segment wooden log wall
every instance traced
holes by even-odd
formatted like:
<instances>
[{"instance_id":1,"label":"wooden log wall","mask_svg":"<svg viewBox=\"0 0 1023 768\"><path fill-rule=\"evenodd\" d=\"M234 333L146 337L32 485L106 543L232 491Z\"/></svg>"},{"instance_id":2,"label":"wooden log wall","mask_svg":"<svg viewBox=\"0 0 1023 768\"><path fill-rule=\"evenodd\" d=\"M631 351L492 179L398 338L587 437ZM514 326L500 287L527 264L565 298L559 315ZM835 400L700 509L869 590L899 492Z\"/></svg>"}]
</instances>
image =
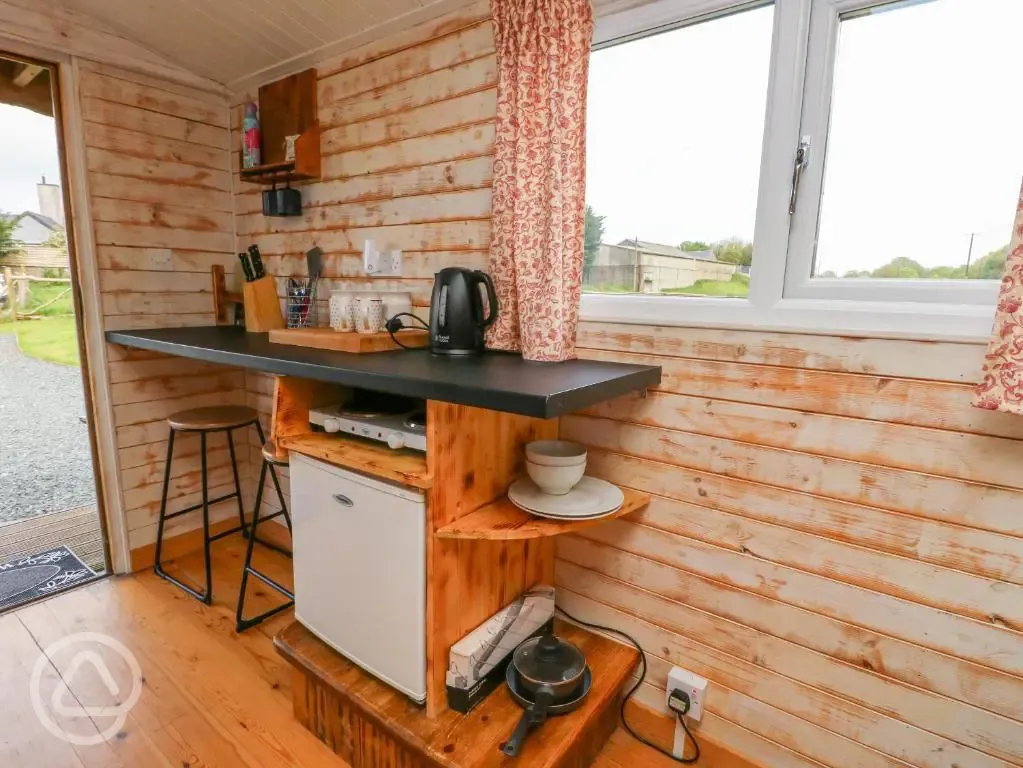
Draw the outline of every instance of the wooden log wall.
<instances>
[{"instance_id":1,"label":"wooden log wall","mask_svg":"<svg viewBox=\"0 0 1023 768\"><path fill-rule=\"evenodd\" d=\"M324 271L317 294L319 324L327 325L329 291L335 287L398 289L410 292L417 312L426 319L435 271L450 264L484 269L489 248L493 126L496 109L496 65L493 36L485 3L457 14L318 64L318 100L323 158L323 180L302 186L303 216L292 218L262 217L260 187L238 180L238 140L232 149L239 248L258 244L270 273L278 278L278 294L284 297L286 277L306 275L305 251L316 245L324 251ZM379 250L403 249L402 278L366 278L362 273L362 248L364 240L373 238ZM268 375L246 373L247 402L268 416L273 382ZM255 94L237 94L232 115L235 127L241 124L241 103ZM264 509L277 509L276 495L268 479L264 494Z\"/></svg>"},{"instance_id":2,"label":"wooden log wall","mask_svg":"<svg viewBox=\"0 0 1023 768\"><path fill-rule=\"evenodd\" d=\"M1023 420L971 408L971 383L980 372L981 346L585 323L579 335L582 357L663 365L663 383L645 399L629 396L562 419L562 435L590 445L590 471L609 480L654 494L653 504L641 514L558 540L557 584L561 603L581 618L627 629L648 651L650 674L641 699L661 710L667 671L676 664L711 679L701 731L753 759L775 766L916 766L929 768L1023 765L1023 500Z\"/></svg>"},{"instance_id":3,"label":"wooden log wall","mask_svg":"<svg viewBox=\"0 0 1023 768\"><path fill-rule=\"evenodd\" d=\"M83 62L79 86L89 191L105 329L210 325L214 323L210 267L234 264L233 208L229 162L228 100L190 88ZM244 402L244 375L237 370L107 344L108 372L117 435L119 475L131 550L153 543L162 487L167 432L165 417L176 410L207 405ZM169 507L172 512L200 500L200 462L197 436L186 435L176 442ZM211 497L225 494L233 485L224 436L210 437L209 466ZM199 526L198 513L171 521L167 534L173 535ZM231 501L213 510L214 520L236 513ZM241 472L248 472L247 440L239 439Z\"/></svg>"},{"instance_id":4,"label":"wooden log wall","mask_svg":"<svg viewBox=\"0 0 1023 768\"><path fill-rule=\"evenodd\" d=\"M711 679L702 733L758 764L783 768L985 768L1023 766L1023 479L1023 420L974 410L969 404L970 384L980 372L981 346L802 335L582 323L579 340L582 357L663 365L664 383L646 399L629 397L562 419L562 434L591 446L590 472L655 495L644 514L559 540L557 578L561 603L581 618L624 628L647 648L650 674L639 700L661 710L667 671L675 663ZM332 286L404 285L425 309L433 270L449 264L485 266L489 241L495 70L492 34L484 8L318 65L325 180L303 187L304 216L291 220L260 217L258 188L241 185L235 198L240 246L258 242L275 276L304 275L304 250L318 244L327 254L323 302ZM405 249L406 274L399 282L360 277L362 240ZM246 374L247 401L267 414L272 386L268 377ZM267 508L276 508L268 482Z\"/></svg>"}]
</instances>

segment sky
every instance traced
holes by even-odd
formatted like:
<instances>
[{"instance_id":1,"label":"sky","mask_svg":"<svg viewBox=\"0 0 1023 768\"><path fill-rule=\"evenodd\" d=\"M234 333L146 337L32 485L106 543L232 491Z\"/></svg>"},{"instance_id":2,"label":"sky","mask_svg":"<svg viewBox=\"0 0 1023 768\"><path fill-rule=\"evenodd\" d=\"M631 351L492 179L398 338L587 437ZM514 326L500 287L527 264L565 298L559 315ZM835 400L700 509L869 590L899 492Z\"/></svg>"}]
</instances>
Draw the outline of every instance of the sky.
<instances>
[{"instance_id":1,"label":"sky","mask_svg":"<svg viewBox=\"0 0 1023 768\"><path fill-rule=\"evenodd\" d=\"M842 21L815 272L872 269L904 255L930 266L963 264L974 232L973 259L1008 243L1023 173L1023 101L1016 96L1018 30L1023 28L1023 0L933 0ZM633 237L673 245L685 240L753 239L774 8L763 7L594 52L591 56L587 132L587 202L605 219L605 243ZM822 141L815 137L813 162L822 162Z\"/></svg>"},{"instance_id":2,"label":"sky","mask_svg":"<svg viewBox=\"0 0 1023 768\"><path fill-rule=\"evenodd\" d=\"M26 109L0 104L0 212L19 213L28 210L39 211L36 185L44 174L50 183L60 183L59 163L54 120L50 117L45 117Z\"/></svg>"}]
</instances>

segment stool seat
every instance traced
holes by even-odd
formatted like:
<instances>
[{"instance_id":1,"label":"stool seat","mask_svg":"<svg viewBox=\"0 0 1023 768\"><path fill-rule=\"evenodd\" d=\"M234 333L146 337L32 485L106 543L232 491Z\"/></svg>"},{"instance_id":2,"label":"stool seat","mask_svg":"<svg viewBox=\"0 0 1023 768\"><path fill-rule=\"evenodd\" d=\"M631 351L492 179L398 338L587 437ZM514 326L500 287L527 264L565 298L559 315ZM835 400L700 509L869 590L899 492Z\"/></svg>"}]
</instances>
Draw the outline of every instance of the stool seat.
<instances>
[{"instance_id":1,"label":"stool seat","mask_svg":"<svg viewBox=\"0 0 1023 768\"><path fill-rule=\"evenodd\" d=\"M272 440L267 440L262 447L262 457L267 462L279 466L289 466L289 456L286 450L279 454L276 443Z\"/></svg>"},{"instance_id":2,"label":"stool seat","mask_svg":"<svg viewBox=\"0 0 1023 768\"><path fill-rule=\"evenodd\" d=\"M212 431L237 428L257 421L258 415L254 409L247 406L226 405L202 407L179 411L170 415L167 420L171 429L179 431Z\"/></svg>"}]
</instances>

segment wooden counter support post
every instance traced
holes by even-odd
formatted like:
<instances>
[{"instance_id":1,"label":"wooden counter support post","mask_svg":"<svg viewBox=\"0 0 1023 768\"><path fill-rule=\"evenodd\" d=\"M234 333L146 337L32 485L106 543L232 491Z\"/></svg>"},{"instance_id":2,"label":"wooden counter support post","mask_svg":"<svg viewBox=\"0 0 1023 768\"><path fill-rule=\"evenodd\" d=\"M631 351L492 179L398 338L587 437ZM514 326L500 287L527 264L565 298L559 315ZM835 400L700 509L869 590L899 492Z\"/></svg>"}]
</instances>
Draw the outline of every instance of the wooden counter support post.
<instances>
[{"instance_id":1,"label":"wooden counter support post","mask_svg":"<svg viewBox=\"0 0 1023 768\"><path fill-rule=\"evenodd\" d=\"M513 541L461 541L434 537L434 531L452 523L504 495L510 483L524 471L524 445L530 441L558 437L558 419L545 420L429 400L427 422L427 458L434 484L428 493L427 570L427 714L433 717L446 710L445 675L450 646L532 585L542 582L553 584L555 551L553 538Z\"/></svg>"}]
</instances>

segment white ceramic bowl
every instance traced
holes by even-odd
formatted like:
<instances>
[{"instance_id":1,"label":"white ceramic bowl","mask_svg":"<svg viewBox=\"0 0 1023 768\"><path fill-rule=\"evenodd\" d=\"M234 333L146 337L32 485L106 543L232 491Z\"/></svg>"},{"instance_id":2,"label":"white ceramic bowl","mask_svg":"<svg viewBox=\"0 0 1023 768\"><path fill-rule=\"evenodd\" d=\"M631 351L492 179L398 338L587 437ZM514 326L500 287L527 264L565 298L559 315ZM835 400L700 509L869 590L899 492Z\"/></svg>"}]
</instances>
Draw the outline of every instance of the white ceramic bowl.
<instances>
[{"instance_id":1,"label":"white ceramic bowl","mask_svg":"<svg viewBox=\"0 0 1023 768\"><path fill-rule=\"evenodd\" d=\"M585 466L587 458L587 452L585 447L578 443L560 440L544 440L528 443L525 448L527 461L540 465L552 467L568 467L580 465Z\"/></svg>"},{"instance_id":2,"label":"white ceramic bowl","mask_svg":"<svg viewBox=\"0 0 1023 768\"><path fill-rule=\"evenodd\" d=\"M528 475L539 488L545 494L560 496L569 493L583 478L585 470L585 462L570 466L546 466L527 460L526 465Z\"/></svg>"}]
</instances>

